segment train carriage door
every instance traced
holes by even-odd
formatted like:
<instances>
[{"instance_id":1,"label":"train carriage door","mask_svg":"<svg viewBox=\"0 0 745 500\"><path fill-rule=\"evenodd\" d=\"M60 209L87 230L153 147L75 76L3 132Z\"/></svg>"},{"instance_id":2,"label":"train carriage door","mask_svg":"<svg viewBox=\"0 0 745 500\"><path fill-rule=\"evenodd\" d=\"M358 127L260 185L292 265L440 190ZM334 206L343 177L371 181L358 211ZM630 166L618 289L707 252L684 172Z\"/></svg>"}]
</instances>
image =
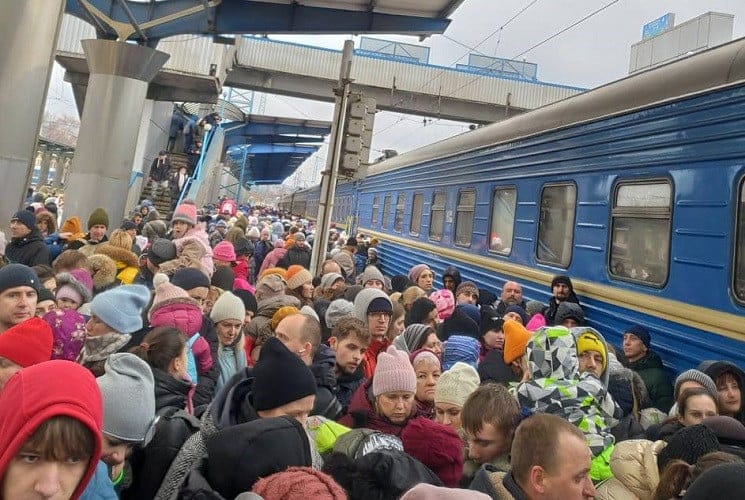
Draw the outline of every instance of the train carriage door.
<instances>
[{"instance_id":1,"label":"train carriage door","mask_svg":"<svg viewBox=\"0 0 745 500\"><path fill-rule=\"evenodd\" d=\"M576 205L576 188L574 184L566 183L562 184L549 184L544 186L541 193L539 221L538 226L538 240L536 250L536 258L540 262L567 268L571 262L573 242Z\"/></svg>"},{"instance_id":2,"label":"train carriage door","mask_svg":"<svg viewBox=\"0 0 745 500\"><path fill-rule=\"evenodd\" d=\"M745 178L740 184L736 224L735 259L733 282L733 290L737 299L741 302L745 303Z\"/></svg>"}]
</instances>

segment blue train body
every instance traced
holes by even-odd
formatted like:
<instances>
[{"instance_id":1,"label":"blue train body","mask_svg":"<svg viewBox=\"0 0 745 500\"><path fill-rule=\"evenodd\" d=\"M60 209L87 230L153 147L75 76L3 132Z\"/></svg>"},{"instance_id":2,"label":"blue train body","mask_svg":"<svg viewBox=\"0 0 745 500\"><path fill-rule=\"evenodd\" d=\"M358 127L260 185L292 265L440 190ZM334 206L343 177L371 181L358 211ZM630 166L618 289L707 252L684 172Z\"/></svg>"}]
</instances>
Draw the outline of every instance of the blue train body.
<instances>
[{"instance_id":1,"label":"blue train body","mask_svg":"<svg viewBox=\"0 0 745 500\"><path fill-rule=\"evenodd\" d=\"M673 371L694 367L703 359L727 359L745 367L745 136L745 59L730 56L745 47L745 42L739 41L607 86L538 110L375 165L364 182L339 184L337 220L353 217L358 231L380 238L382 261L387 274L404 274L416 263L427 263L436 271L439 285L444 267L455 264L465 278L497 294L507 279L522 283L525 297L546 302L550 297L549 282L554 274L570 274L590 324L600 330L611 343L619 347L623 330L632 323L644 324L653 334L653 347ZM319 193L316 187L297 194L311 214ZM711 66L721 61L721 81ZM683 74L690 80L679 84Z\"/></svg>"}]
</instances>

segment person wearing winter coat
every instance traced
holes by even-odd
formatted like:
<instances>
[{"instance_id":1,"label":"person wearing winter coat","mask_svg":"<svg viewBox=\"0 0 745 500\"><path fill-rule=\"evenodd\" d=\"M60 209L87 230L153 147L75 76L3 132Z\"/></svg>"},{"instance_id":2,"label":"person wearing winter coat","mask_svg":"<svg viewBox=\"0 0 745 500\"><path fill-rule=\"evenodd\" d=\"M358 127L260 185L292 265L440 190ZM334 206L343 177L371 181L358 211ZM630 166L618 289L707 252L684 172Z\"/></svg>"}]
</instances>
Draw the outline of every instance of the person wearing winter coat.
<instances>
[{"instance_id":1,"label":"person wearing winter coat","mask_svg":"<svg viewBox=\"0 0 745 500\"><path fill-rule=\"evenodd\" d=\"M699 370L710 376L716 386L720 401L720 414L732 417L745 424L745 405L743 402L743 393L745 389L745 372L735 364L727 361L704 361L699 366Z\"/></svg>"},{"instance_id":2,"label":"person wearing winter coat","mask_svg":"<svg viewBox=\"0 0 745 500\"><path fill-rule=\"evenodd\" d=\"M614 439L609 429L617 423L615 404L611 409L606 402L607 390L596 376L588 372L580 373L580 367L575 336L572 331L563 326L539 328L528 342L527 349L531 379L517 384L516 393L519 404L536 412L549 413L560 416L581 429L584 433L593 455L593 468L591 475L595 481L605 479L611 475L606 461L613 449Z\"/></svg>"},{"instance_id":3,"label":"person wearing winter coat","mask_svg":"<svg viewBox=\"0 0 745 500\"><path fill-rule=\"evenodd\" d=\"M241 331L245 317L245 307L242 301L231 292L226 291L218 298L213 307L210 316L215 326L215 330L218 341L218 357L216 361L220 367L215 391L219 391L235 374L240 372L247 367L243 336Z\"/></svg>"},{"instance_id":4,"label":"person wearing winter coat","mask_svg":"<svg viewBox=\"0 0 745 500\"><path fill-rule=\"evenodd\" d=\"M574 303L579 305L580 303L578 298L574 291L573 284L570 278L564 275L557 275L552 279L551 286L552 296L548 303L548 305L543 311L543 315L548 325L553 325L558 324L555 317L560 304L564 302Z\"/></svg>"},{"instance_id":5,"label":"person wearing winter coat","mask_svg":"<svg viewBox=\"0 0 745 500\"><path fill-rule=\"evenodd\" d=\"M331 335L328 340L329 345L335 354L335 363L334 370L336 377L336 383L335 394L342 407L342 415L346 414L353 395L365 380L362 368L364 353L370 342L370 336L368 331L360 320L352 317L344 317L332 327Z\"/></svg>"},{"instance_id":6,"label":"person wearing winter coat","mask_svg":"<svg viewBox=\"0 0 745 500\"><path fill-rule=\"evenodd\" d=\"M177 207L172 218L172 240L176 248L176 258L159 264L160 271L168 275L172 275L181 268L194 267L201 270L211 277L214 271L214 264L212 258L212 249L209 244L207 233L197 223L196 206L190 202L185 202Z\"/></svg>"},{"instance_id":7,"label":"person wearing winter coat","mask_svg":"<svg viewBox=\"0 0 745 500\"><path fill-rule=\"evenodd\" d=\"M94 253L96 245L108 241L106 233L109 226L109 217L107 213L104 209L99 207L93 210L89 216L87 223L88 232L81 238L74 239L70 237L67 244L63 250L78 250L88 257Z\"/></svg>"},{"instance_id":8,"label":"person wearing winter coat","mask_svg":"<svg viewBox=\"0 0 745 500\"><path fill-rule=\"evenodd\" d=\"M26 498L79 498L88 485L98 464L102 449L102 398L95 379L88 370L70 361L54 360L27 367L11 377L0 396L0 497L5 499ZM50 469L57 472L50 475Z\"/></svg>"},{"instance_id":9,"label":"person wearing winter coat","mask_svg":"<svg viewBox=\"0 0 745 500\"><path fill-rule=\"evenodd\" d=\"M294 235L294 245L290 247L285 255L277 264L277 265L286 269L293 265L299 265L306 269L310 268L311 254L311 248L306 244L304 233L298 231Z\"/></svg>"},{"instance_id":10,"label":"person wearing winter coat","mask_svg":"<svg viewBox=\"0 0 745 500\"><path fill-rule=\"evenodd\" d=\"M283 241L281 238L275 241L274 245L274 249L269 252L264 259L259 269L258 276L260 277L266 269L277 267L278 263L283 259L288 251L294 244L294 240Z\"/></svg>"},{"instance_id":11,"label":"person wearing winter coat","mask_svg":"<svg viewBox=\"0 0 745 500\"><path fill-rule=\"evenodd\" d=\"M6 245L5 252L5 257L9 263L17 263L26 265L30 267L41 264L46 265L50 265L50 258L49 251L42 236L36 226L36 220L33 214L27 210L23 210L18 212L11 218L10 223L11 241Z\"/></svg>"},{"instance_id":12,"label":"person wearing winter coat","mask_svg":"<svg viewBox=\"0 0 745 500\"><path fill-rule=\"evenodd\" d=\"M262 267L263 262L266 257L274 248L274 247L270 239L270 230L267 228L263 228L260 232L260 238L254 246L254 250L252 258L252 271L250 283L256 283L259 271Z\"/></svg>"},{"instance_id":13,"label":"person wearing winter coat","mask_svg":"<svg viewBox=\"0 0 745 500\"><path fill-rule=\"evenodd\" d=\"M155 199L157 196L158 190L162 187L165 192L168 193L168 184L171 167L171 163L167 151L162 150L152 162L149 173L149 179L151 186L151 196Z\"/></svg>"},{"instance_id":14,"label":"person wearing winter coat","mask_svg":"<svg viewBox=\"0 0 745 500\"><path fill-rule=\"evenodd\" d=\"M627 367L640 375L647 389L651 405L665 413L669 411L675 401L673 399L673 386L658 354L651 350L651 336L648 330L640 325L632 325L625 330L623 337L623 352L628 362Z\"/></svg>"},{"instance_id":15,"label":"person wearing winter coat","mask_svg":"<svg viewBox=\"0 0 745 500\"><path fill-rule=\"evenodd\" d=\"M667 444L662 441L650 441L642 439L636 439L617 443L610 458L610 469L614 476L598 485L595 498L599 500L620 500L630 498L637 498L643 500L651 500L659 482L659 472L657 462L657 455Z\"/></svg>"},{"instance_id":16,"label":"person wearing winter coat","mask_svg":"<svg viewBox=\"0 0 745 500\"><path fill-rule=\"evenodd\" d=\"M97 245L94 254L101 254L109 257L116 263L117 272L116 279L122 284L132 284L137 276L139 269L139 259L137 255L131 251L132 245L132 239L129 234L119 228L112 232L108 242Z\"/></svg>"}]
</instances>

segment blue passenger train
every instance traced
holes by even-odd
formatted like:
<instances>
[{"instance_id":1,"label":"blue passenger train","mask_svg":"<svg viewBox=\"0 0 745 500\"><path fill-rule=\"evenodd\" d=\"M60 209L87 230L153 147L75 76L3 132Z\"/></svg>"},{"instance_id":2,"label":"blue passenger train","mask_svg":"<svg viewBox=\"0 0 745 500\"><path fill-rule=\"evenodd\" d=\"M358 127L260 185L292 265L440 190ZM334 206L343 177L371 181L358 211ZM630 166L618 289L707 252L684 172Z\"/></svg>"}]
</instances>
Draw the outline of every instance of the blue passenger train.
<instances>
[{"instance_id":1,"label":"blue passenger train","mask_svg":"<svg viewBox=\"0 0 745 500\"><path fill-rule=\"evenodd\" d=\"M415 263L428 263L438 274L448 265L458 266L464 278L498 293L506 279L522 283L525 297L546 302L550 296L549 283L555 274L571 275L589 322L618 347L624 328L637 322L652 331L652 344L670 369L678 371L692 367L705 359L727 359L745 367L745 38L718 47L533 111L378 163L363 181L339 183L334 218L339 224L352 219L357 230L380 239L383 267L388 275L404 273ZM317 212L319 188L310 188L283 200L283 208L309 218Z\"/></svg>"}]
</instances>

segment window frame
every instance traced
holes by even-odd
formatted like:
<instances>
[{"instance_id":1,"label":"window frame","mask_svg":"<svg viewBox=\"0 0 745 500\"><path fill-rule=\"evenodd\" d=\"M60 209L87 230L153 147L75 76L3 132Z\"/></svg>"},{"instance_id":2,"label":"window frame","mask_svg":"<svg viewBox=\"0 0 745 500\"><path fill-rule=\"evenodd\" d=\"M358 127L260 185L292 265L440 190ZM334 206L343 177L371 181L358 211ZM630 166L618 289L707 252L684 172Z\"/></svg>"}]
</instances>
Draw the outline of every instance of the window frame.
<instances>
[{"instance_id":1,"label":"window frame","mask_svg":"<svg viewBox=\"0 0 745 500\"><path fill-rule=\"evenodd\" d=\"M383 212L381 220L381 229L387 229L388 227L391 205L392 194L386 194L384 198L383 205Z\"/></svg>"},{"instance_id":2,"label":"window frame","mask_svg":"<svg viewBox=\"0 0 745 500\"><path fill-rule=\"evenodd\" d=\"M626 282L650 288L661 289L665 287L670 277L670 273L673 227L672 229L673 210L675 195L675 187L672 179L665 177L652 177L650 178L632 178L616 179L611 193L612 197L609 201L610 209L606 266L607 275L610 280ZM630 218L658 220L662 219L668 221L668 232L667 239L668 247L665 279L660 283L645 281L629 277L618 275L612 272L611 263L613 256L614 218ZM651 185L654 184L667 184L670 189L670 198L667 207L617 207L617 199L619 191L622 187L632 185Z\"/></svg>"},{"instance_id":3,"label":"window frame","mask_svg":"<svg viewBox=\"0 0 745 500\"><path fill-rule=\"evenodd\" d=\"M439 190L432 193L432 199L430 207L430 215L428 229L428 240L437 242L442 241L445 233L446 210L447 206L447 191L443 190ZM442 223L442 230L440 236L434 236L432 232L435 209L439 214L441 211ZM441 195L443 200L441 207L439 205L435 205L435 198L439 195Z\"/></svg>"},{"instance_id":4,"label":"window frame","mask_svg":"<svg viewBox=\"0 0 745 500\"><path fill-rule=\"evenodd\" d=\"M379 222L379 208L380 210L379 201L379 195L374 195L372 202L370 223L372 227L377 227Z\"/></svg>"},{"instance_id":5,"label":"window frame","mask_svg":"<svg viewBox=\"0 0 745 500\"><path fill-rule=\"evenodd\" d=\"M512 250L514 246L516 213L517 208L518 192L517 184L508 184L506 185L502 185L494 186L491 193L490 208L488 226L489 232L487 235L487 251L492 254L504 256L509 256L512 254ZM493 229L494 213L494 202L497 191L503 191L509 189L513 190L515 194L515 204L514 211L515 213L512 220L512 239L510 243L510 252L504 252L491 249L491 233Z\"/></svg>"},{"instance_id":6,"label":"window frame","mask_svg":"<svg viewBox=\"0 0 745 500\"><path fill-rule=\"evenodd\" d=\"M567 180L565 181L557 181L547 182L541 185L538 201L538 215L536 223L535 247L534 254L536 261L542 265L551 266L563 269L568 269L571 265L574 255L573 251L576 228L577 209L578 199L578 191L577 184L573 181ZM574 211L570 227L571 231L570 256L566 264L547 261L538 257L538 250L540 243L541 213L544 194L547 189L556 187L572 187L574 190Z\"/></svg>"},{"instance_id":7,"label":"window frame","mask_svg":"<svg viewBox=\"0 0 745 500\"><path fill-rule=\"evenodd\" d=\"M473 241L474 225L478 194L476 188L462 188L458 190L458 196L455 210L453 228L453 245L464 248L470 248ZM463 195L468 193L473 193L473 199L474 199L471 212L471 226L470 233L467 244L458 242L459 215L463 212L468 212L468 210L461 210L461 200Z\"/></svg>"},{"instance_id":8,"label":"window frame","mask_svg":"<svg viewBox=\"0 0 745 500\"><path fill-rule=\"evenodd\" d=\"M742 176L738 184L738 187L735 193L735 203L736 208L734 216L734 227L733 254L731 272L732 294L736 302L740 305L745 305L745 296L741 296L737 294L737 284L736 280L737 274L737 266L739 262L738 257L738 242L742 241L745 247L745 220L740 220L745 218L745 176ZM745 262L745 248L740 258ZM742 212L739 208L742 207ZM742 228L740 225L742 222Z\"/></svg>"},{"instance_id":9,"label":"window frame","mask_svg":"<svg viewBox=\"0 0 745 500\"><path fill-rule=\"evenodd\" d=\"M412 207L409 226L409 235L414 236L420 236L421 231L421 227L423 215L423 198L424 194L421 192L415 192L412 196ZM418 219L415 224L416 203L418 199L419 201Z\"/></svg>"},{"instance_id":10,"label":"window frame","mask_svg":"<svg viewBox=\"0 0 745 500\"><path fill-rule=\"evenodd\" d=\"M403 233L404 213L405 213L407 193L405 192L398 192L397 197L396 204L394 210L393 231L399 233Z\"/></svg>"}]
</instances>

